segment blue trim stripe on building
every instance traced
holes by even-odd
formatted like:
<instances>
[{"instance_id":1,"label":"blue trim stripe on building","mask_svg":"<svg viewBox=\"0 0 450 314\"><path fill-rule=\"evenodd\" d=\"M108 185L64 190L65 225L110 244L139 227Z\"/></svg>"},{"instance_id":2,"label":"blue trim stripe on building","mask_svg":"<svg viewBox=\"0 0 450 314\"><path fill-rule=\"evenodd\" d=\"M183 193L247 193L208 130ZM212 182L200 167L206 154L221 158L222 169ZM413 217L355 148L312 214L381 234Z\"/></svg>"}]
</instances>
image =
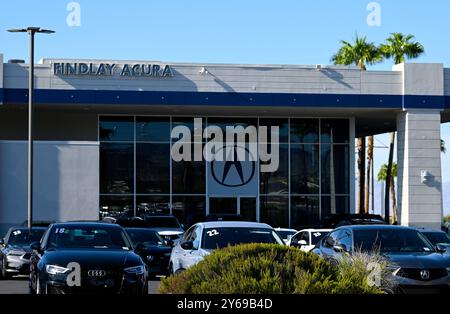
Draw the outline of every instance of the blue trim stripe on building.
<instances>
[{"instance_id":1,"label":"blue trim stripe on building","mask_svg":"<svg viewBox=\"0 0 450 314\"><path fill-rule=\"evenodd\" d=\"M403 100L403 95L373 95L351 94L305 94L283 93L238 93L216 92L189 92L167 91L121 91L99 90L75 90L53 89L36 89L34 95L36 104L101 104L146 105L175 105L198 106L206 105L221 106L260 106L283 107L326 107L398 109L407 108L440 109L449 106L449 99L439 96L418 96L406 95ZM0 89L0 101L3 93L3 103L8 104L26 104L28 100L28 91L24 89Z\"/></svg>"}]
</instances>

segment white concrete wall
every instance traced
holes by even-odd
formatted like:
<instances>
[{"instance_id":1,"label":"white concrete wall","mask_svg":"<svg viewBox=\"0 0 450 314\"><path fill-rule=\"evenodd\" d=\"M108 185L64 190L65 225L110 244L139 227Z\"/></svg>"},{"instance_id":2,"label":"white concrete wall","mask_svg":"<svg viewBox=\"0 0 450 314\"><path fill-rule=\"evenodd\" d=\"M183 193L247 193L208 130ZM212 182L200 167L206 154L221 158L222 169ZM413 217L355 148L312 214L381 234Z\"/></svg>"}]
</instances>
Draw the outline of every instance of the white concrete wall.
<instances>
[{"instance_id":1,"label":"white concrete wall","mask_svg":"<svg viewBox=\"0 0 450 314\"><path fill-rule=\"evenodd\" d=\"M401 225L425 227L440 229L443 211L442 202L441 152L440 151L440 126L441 118L439 110L409 110L399 114L397 118L397 123L398 135L397 139L398 177L398 204L400 212ZM427 170L431 175L429 182L425 183L421 182L421 171Z\"/></svg>"},{"instance_id":2,"label":"white concrete wall","mask_svg":"<svg viewBox=\"0 0 450 314\"><path fill-rule=\"evenodd\" d=\"M406 95L439 96L444 95L444 69L442 63L402 63L393 67L393 71L401 71L403 78L403 94Z\"/></svg>"},{"instance_id":3,"label":"white concrete wall","mask_svg":"<svg viewBox=\"0 0 450 314\"><path fill-rule=\"evenodd\" d=\"M98 219L99 207L99 142L35 142L34 203L34 220L54 220L59 221L80 219L93 220ZM25 141L0 141L0 228L25 221L27 216L27 145Z\"/></svg>"},{"instance_id":4,"label":"white concrete wall","mask_svg":"<svg viewBox=\"0 0 450 314\"><path fill-rule=\"evenodd\" d=\"M401 94L402 82L401 72L391 71L371 71L363 72L354 67L325 67L321 72L312 66L276 65L244 65L222 64L171 64L174 73L174 77L159 78L121 77L117 75L108 77L88 76L54 76L51 62L89 62L89 60L66 60L54 59L46 60L44 64L36 65L35 71L36 79L36 88L45 89L85 89L118 90L171 91L234 92L299 93L346 94L378 94L397 95ZM5 87L12 88L27 88L28 66L23 64L5 64ZM110 61L100 60L95 63L104 62L121 64L125 61ZM203 66L208 70L208 74L199 74L199 72ZM147 64L152 62L132 61L132 64L146 63Z\"/></svg>"}]
</instances>

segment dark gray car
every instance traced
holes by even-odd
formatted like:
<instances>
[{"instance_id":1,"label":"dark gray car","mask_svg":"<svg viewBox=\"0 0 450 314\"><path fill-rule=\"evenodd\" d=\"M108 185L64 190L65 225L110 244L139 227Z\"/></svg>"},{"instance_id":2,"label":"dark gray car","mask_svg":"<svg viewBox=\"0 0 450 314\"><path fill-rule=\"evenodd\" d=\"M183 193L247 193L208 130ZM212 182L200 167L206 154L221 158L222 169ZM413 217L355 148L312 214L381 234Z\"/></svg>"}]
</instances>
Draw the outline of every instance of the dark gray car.
<instances>
[{"instance_id":1,"label":"dark gray car","mask_svg":"<svg viewBox=\"0 0 450 314\"><path fill-rule=\"evenodd\" d=\"M391 278L394 285L393 292L404 293L450 292L450 256L445 254L444 250L438 250L418 231L414 228L395 226L346 226L335 229L314 248L313 252L336 264L344 255L361 251L369 253L378 252L390 262L389 269L392 273Z\"/></svg>"},{"instance_id":2,"label":"dark gray car","mask_svg":"<svg viewBox=\"0 0 450 314\"><path fill-rule=\"evenodd\" d=\"M4 239L0 239L0 277L7 278L13 275L19 275L17 274L25 275L29 273L30 258L31 254L30 244L34 242L39 241L47 229L46 227L33 227L30 235L29 230L25 227L13 227L8 230Z\"/></svg>"}]
</instances>

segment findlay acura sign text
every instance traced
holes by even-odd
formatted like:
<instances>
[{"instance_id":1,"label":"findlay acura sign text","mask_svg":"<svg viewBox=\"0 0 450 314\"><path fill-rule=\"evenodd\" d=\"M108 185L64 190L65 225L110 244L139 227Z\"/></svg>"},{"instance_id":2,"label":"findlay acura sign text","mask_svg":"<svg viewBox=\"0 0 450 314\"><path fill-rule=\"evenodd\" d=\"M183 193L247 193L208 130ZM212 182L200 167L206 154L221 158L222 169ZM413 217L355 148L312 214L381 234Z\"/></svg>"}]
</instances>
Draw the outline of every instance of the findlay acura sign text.
<instances>
[{"instance_id":1,"label":"findlay acura sign text","mask_svg":"<svg viewBox=\"0 0 450 314\"><path fill-rule=\"evenodd\" d=\"M80 76L84 75L89 76L111 76L118 75L124 77L173 77L173 71L169 65L151 64L130 64L92 63L85 63L81 62L77 63L58 62L53 64L53 69L54 75L61 76L68 76L73 75Z\"/></svg>"}]
</instances>

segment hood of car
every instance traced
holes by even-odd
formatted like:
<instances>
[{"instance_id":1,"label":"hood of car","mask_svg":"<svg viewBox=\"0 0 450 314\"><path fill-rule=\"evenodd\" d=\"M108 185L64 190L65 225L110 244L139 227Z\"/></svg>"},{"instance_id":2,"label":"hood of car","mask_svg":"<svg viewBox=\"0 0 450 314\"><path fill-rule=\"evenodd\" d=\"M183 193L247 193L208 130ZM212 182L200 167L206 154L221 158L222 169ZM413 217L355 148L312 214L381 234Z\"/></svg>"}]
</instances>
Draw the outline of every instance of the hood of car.
<instances>
[{"instance_id":1,"label":"hood of car","mask_svg":"<svg viewBox=\"0 0 450 314\"><path fill-rule=\"evenodd\" d=\"M23 251L21 252L27 253L31 253L32 251L28 244L26 245L8 245L6 248L6 250Z\"/></svg>"},{"instance_id":2,"label":"hood of car","mask_svg":"<svg viewBox=\"0 0 450 314\"><path fill-rule=\"evenodd\" d=\"M397 253L391 253L385 254L390 261L403 268L429 268L445 268L450 267L450 257L449 255L432 252L402 253L395 252Z\"/></svg>"},{"instance_id":3,"label":"hood of car","mask_svg":"<svg viewBox=\"0 0 450 314\"><path fill-rule=\"evenodd\" d=\"M172 247L171 246L161 245L145 245L142 250L143 253L148 254L160 254L169 253L172 251Z\"/></svg>"},{"instance_id":4,"label":"hood of car","mask_svg":"<svg viewBox=\"0 0 450 314\"><path fill-rule=\"evenodd\" d=\"M82 267L105 267L106 265L110 268L118 267L119 268L141 264L140 257L132 251L122 250L113 250L93 249L85 250L69 249L65 250L62 249L58 250L47 250L42 258L45 259L46 264L50 264L65 267L72 262L77 262Z\"/></svg>"}]
</instances>

